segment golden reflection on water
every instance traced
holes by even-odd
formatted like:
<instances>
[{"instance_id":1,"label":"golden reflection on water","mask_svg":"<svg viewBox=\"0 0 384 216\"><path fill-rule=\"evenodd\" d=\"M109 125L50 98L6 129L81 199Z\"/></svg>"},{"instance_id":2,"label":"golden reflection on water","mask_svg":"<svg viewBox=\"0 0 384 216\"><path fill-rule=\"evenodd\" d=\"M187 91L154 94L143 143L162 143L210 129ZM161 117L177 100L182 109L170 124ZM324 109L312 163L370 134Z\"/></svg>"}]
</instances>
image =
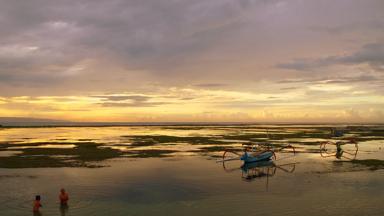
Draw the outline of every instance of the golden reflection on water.
<instances>
[{"instance_id":1,"label":"golden reflection on water","mask_svg":"<svg viewBox=\"0 0 384 216\"><path fill-rule=\"evenodd\" d=\"M21 216L31 213L31 200L37 193L43 196L43 215L138 215L324 215L324 211L329 215L383 215L382 201L384 197L384 174L382 169L371 171L372 167L355 164L333 158L321 158L318 143L325 140L337 140L321 136L328 133L328 128L291 126L287 128L280 126L241 126L240 127L228 126L186 127L163 127L159 126L127 127L87 127L13 128L0 130L0 162L9 161L3 159L17 157L21 160L44 157L46 152L51 158L66 161L82 159L86 162L92 161L96 168L74 167L47 168L38 167L23 169L0 169L0 198L1 214ZM255 166L245 171L241 169L241 161L235 161L227 166L234 172L228 172L215 160L222 156L222 149L228 148L241 149L242 143L257 142L269 141L276 145L294 144L297 153L294 158L283 158L292 154L288 152L279 152L275 166L266 169ZM370 132L352 131L360 137L358 159L384 159L384 140L379 132L380 128L374 133ZM62 209L58 203L57 196L60 188L65 188L70 194L69 209ZM278 168L294 162L294 172L285 172ZM102 151L113 148L122 154L117 154L113 151ZM142 154L149 158L133 158ZM266 174L268 178L257 178ZM110 156L98 158L104 154Z\"/></svg>"},{"instance_id":2,"label":"golden reflection on water","mask_svg":"<svg viewBox=\"0 0 384 216\"><path fill-rule=\"evenodd\" d=\"M20 146L8 147L8 149L21 149L38 148L57 148L61 149L60 148L64 149L69 148L73 148L77 146L73 144L63 144L57 145L53 144L49 144L47 145L30 146Z\"/></svg>"},{"instance_id":3,"label":"golden reflection on water","mask_svg":"<svg viewBox=\"0 0 384 216\"><path fill-rule=\"evenodd\" d=\"M256 214L291 215L323 215L324 211L332 212L328 215L354 215L359 214L378 215L382 213L381 203L383 198L383 171L372 172L368 171L327 173L316 172L325 169L317 159L309 158L299 155L301 163L297 164L293 173L278 171L268 177L268 187L266 188L266 178L256 178L252 181L243 181L243 171L239 169L233 172L225 172L220 163L201 157L186 157L176 156L172 158L130 159L118 159L108 162L109 166L97 169L78 168L42 169L30 169L12 170L0 169L1 173L6 173L11 177L5 178L0 178L0 203L3 208L2 213L9 215L23 216L30 212L30 199L37 193L41 194L43 204L42 215L59 215L63 212L57 200L57 196L60 188L64 186L70 195L70 203L66 215L125 215L129 214L144 215L194 215L198 214L207 215L216 214L221 215ZM347 197L354 197L350 200L346 202Z\"/></svg>"},{"instance_id":4,"label":"golden reflection on water","mask_svg":"<svg viewBox=\"0 0 384 216\"><path fill-rule=\"evenodd\" d=\"M141 135L156 135L179 136L202 136L221 135L225 133L225 130L217 129L210 129L210 127L200 130L182 130L178 129L174 130L163 127L149 126L151 127L141 126L142 127L137 126L133 127L59 127L37 128L13 128L2 130L0 132L0 142L9 141L32 142L42 142L56 140L64 140L70 142L74 142L83 139L103 140L107 141L120 136Z\"/></svg>"}]
</instances>

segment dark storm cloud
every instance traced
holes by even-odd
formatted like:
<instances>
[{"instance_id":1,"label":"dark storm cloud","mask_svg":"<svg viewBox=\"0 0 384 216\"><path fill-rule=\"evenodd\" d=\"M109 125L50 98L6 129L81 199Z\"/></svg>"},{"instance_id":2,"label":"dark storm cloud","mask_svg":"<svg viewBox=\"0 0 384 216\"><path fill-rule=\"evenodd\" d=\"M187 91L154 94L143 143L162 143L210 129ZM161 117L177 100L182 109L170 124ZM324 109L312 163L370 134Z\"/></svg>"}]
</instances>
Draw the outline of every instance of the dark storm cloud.
<instances>
[{"instance_id":1,"label":"dark storm cloud","mask_svg":"<svg viewBox=\"0 0 384 216\"><path fill-rule=\"evenodd\" d=\"M313 69L334 65L344 65L367 64L373 68L377 70L384 70L384 43L370 43L372 44L367 44L362 47L356 52L349 55L339 56L331 56L323 58L315 59L298 59L291 62L287 63L278 64L277 67L285 69L302 70L307 70L309 71Z\"/></svg>"}]
</instances>

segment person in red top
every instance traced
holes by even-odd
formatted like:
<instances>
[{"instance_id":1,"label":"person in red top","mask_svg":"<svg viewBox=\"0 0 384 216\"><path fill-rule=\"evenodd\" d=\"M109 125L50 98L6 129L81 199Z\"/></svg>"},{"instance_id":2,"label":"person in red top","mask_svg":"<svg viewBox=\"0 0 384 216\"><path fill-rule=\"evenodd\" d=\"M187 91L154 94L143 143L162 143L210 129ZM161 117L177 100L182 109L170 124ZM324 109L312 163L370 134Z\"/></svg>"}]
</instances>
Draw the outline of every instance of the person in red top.
<instances>
[{"instance_id":1,"label":"person in red top","mask_svg":"<svg viewBox=\"0 0 384 216\"><path fill-rule=\"evenodd\" d=\"M65 189L61 189L60 192L59 198L60 200L60 204L63 205L67 205L68 203L69 198L68 193L66 193Z\"/></svg>"},{"instance_id":2,"label":"person in red top","mask_svg":"<svg viewBox=\"0 0 384 216\"><path fill-rule=\"evenodd\" d=\"M42 207L41 202L40 203L41 198L40 195L36 195L33 205L33 212L39 212L40 207Z\"/></svg>"}]
</instances>

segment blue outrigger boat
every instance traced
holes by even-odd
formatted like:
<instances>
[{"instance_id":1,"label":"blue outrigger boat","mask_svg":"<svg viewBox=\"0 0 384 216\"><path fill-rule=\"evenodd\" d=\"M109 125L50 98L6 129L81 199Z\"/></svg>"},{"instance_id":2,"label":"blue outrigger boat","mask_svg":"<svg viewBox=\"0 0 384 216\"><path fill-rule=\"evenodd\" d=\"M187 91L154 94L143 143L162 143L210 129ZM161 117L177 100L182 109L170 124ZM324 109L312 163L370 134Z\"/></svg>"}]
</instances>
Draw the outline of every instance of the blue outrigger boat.
<instances>
[{"instance_id":1,"label":"blue outrigger boat","mask_svg":"<svg viewBox=\"0 0 384 216\"><path fill-rule=\"evenodd\" d=\"M224 162L228 161L239 160L244 161L244 163L262 162L263 161L276 160L276 156L275 152L279 152L286 148L290 148L293 150L293 154L295 154L295 149L293 146L289 145L286 146L281 148L275 149L273 149L269 147L266 147L255 145L250 146L245 146L243 151L239 152L239 151L228 150L224 151L222 158L223 159L216 162Z\"/></svg>"},{"instance_id":2,"label":"blue outrigger boat","mask_svg":"<svg viewBox=\"0 0 384 216\"><path fill-rule=\"evenodd\" d=\"M246 163L258 162L263 161L267 161L271 160L272 157L275 157L275 155L273 151L267 150L268 151L258 152L245 152L240 158L240 160L244 161Z\"/></svg>"},{"instance_id":3,"label":"blue outrigger boat","mask_svg":"<svg viewBox=\"0 0 384 216\"><path fill-rule=\"evenodd\" d=\"M297 163L295 161L282 164L276 164L276 158L275 151L279 152L278 151L288 147L292 149L295 155L295 151L294 147L289 145L280 149L267 149L245 148L243 152L236 152L229 150L224 152L223 159L223 169L227 172L233 172L241 169L241 178L243 181L250 182L257 179L266 178L266 188L268 191L268 178L274 176L278 169L287 173L294 173L295 169ZM238 167L239 163L235 163L234 166L229 164L228 163L228 167L225 162L228 161L232 161L237 160L243 161L240 167ZM288 158L289 157L281 158L279 160Z\"/></svg>"}]
</instances>

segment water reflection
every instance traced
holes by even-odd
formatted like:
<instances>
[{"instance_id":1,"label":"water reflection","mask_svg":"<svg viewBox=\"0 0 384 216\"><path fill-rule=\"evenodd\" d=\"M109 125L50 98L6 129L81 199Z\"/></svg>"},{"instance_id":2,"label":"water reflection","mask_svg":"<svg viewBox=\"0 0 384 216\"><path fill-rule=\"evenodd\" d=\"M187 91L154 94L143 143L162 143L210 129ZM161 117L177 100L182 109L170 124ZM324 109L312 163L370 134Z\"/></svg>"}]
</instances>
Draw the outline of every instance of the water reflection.
<instances>
[{"instance_id":1,"label":"water reflection","mask_svg":"<svg viewBox=\"0 0 384 216\"><path fill-rule=\"evenodd\" d=\"M306 159L307 154L298 154L297 158L301 165L294 164L285 166L282 161L268 161L261 163L249 163L244 165L240 160L230 162L227 164L238 169L228 173L223 171L220 164L215 163L211 160L205 160L201 157L180 158L173 160L154 158L132 160L128 159L110 161L110 167L95 169L73 168L22 169L17 170L5 169L0 170L10 176L21 176L0 178L0 201L2 208L0 215L20 216L31 215L31 203L29 197L37 192L41 193L46 201L42 212L44 216L69 215L77 216L88 215L92 216L117 215L184 215L189 216L202 214L211 215L320 215L316 212L323 212L324 206L334 215L382 215L383 169L374 172L367 170L356 172L342 172L321 174L316 171L328 171L328 167L324 167L327 161L319 160L318 152L315 158ZM71 193L70 211L63 210L57 201L57 189L61 187L64 181L65 186ZM22 177L34 174L38 177L32 179ZM355 197L349 202L345 202L345 197ZM277 167L285 169L287 173Z\"/></svg>"},{"instance_id":2,"label":"water reflection","mask_svg":"<svg viewBox=\"0 0 384 216\"><path fill-rule=\"evenodd\" d=\"M60 204L60 210L61 216L65 216L68 212L69 208L68 204Z\"/></svg>"},{"instance_id":3,"label":"water reflection","mask_svg":"<svg viewBox=\"0 0 384 216\"><path fill-rule=\"evenodd\" d=\"M259 178L264 178L264 177L268 178L270 176L274 176L276 172L276 167L273 161L261 161L263 162L253 163L245 163L241 166L242 174L242 179L249 182Z\"/></svg>"},{"instance_id":4,"label":"water reflection","mask_svg":"<svg viewBox=\"0 0 384 216\"><path fill-rule=\"evenodd\" d=\"M33 216L42 216L43 214L39 211L33 211Z\"/></svg>"},{"instance_id":5,"label":"water reflection","mask_svg":"<svg viewBox=\"0 0 384 216\"><path fill-rule=\"evenodd\" d=\"M278 169L286 173L292 173L295 171L296 165L297 163L276 164L273 160L269 160L267 161L263 161L248 163L244 162L240 167L236 168L228 168L228 166L226 166L226 162L223 162L223 169L227 172L232 172L236 171L241 170L241 178L243 181L250 182L254 181L258 179L266 179L266 188L268 191L269 183L269 177L272 177L278 173Z\"/></svg>"}]
</instances>

